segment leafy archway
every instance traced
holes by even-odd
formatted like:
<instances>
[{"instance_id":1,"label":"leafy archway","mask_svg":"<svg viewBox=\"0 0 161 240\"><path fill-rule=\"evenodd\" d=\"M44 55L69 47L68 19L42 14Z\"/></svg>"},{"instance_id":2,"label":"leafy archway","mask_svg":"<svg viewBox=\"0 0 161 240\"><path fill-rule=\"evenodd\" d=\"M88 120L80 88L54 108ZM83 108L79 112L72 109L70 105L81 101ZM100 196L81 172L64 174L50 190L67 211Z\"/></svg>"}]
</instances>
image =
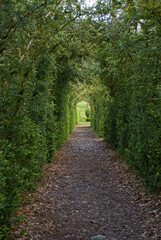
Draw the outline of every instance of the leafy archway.
<instances>
[{"instance_id":1,"label":"leafy archway","mask_svg":"<svg viewBox=\"0 0 161 240\"><path fill-rule=\"evenodd\" d=\"M1 0L0 5L1 26L0 47L0 101L0 180L1 196L0 209L1 213L0 224L0 238L3 239L11 223L11 216L20 202L22 193L35 187L37 181L42 175L43 164L50 162L53 155L67 138L77 122L77 112L76 105L82 99L90 103L92 111L91 118L91 126L121 153L137 172L142 175L150 190L159 191L161 187L161 166L160 162L161 148L161 117L160 106L161 94L160 71L161 67L160 54L161 50L160 39L160 13L161 6L159 0L145 1L141 0L135 1L99 1L94 9L82 9L80 2L75 0L39 1Z\"/></svg>"}]
</instances>

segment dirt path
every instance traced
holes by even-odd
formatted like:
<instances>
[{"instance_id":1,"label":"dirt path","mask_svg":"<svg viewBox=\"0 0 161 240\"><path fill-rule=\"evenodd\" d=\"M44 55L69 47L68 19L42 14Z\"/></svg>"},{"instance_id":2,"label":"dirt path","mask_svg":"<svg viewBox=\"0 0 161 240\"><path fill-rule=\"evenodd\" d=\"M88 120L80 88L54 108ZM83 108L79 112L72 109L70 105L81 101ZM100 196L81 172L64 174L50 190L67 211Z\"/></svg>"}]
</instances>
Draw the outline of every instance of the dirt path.
<instances>
[{"instance_id":1,"label":"dirt path","mask_svg":"<svg viewBox=\"0 0 161 240\"><path fill-rule=\"evenodd\" d=\"M112 240L122 240L161 239L160 218L157 201L152 200L147 194L135 186L137 182L131 175L131 173L121 159L108 146L105 142L95 136L88 126L78 126L64 146L57 154L54 158L54 162L46 167L46 174L43 184L34 194L35 200L23 207L23 212L27 217L25 221L21 224L19 231L25 229L29 232L20 239L57 240Z\"/></svg>"}]
</instances>

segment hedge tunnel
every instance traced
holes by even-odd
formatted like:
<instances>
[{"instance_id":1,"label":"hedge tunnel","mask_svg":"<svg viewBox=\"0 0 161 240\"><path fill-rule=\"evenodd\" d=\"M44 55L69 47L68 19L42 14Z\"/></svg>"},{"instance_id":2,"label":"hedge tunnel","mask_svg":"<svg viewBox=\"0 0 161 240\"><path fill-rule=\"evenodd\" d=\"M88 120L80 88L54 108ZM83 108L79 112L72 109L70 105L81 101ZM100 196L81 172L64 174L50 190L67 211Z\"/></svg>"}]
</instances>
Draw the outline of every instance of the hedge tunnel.
<instances>
[{"instance_id":1,"label":"hedge tunnel","mask_svg":"<svg viewBox=\"0 0 161 240\"><path fill-rule=\"evenodd\" d=\"M159 192L161 188L161 102L161 46L160 42L161 30L160 20L161 10L161 4L159 0L143 1L145 0L129 1L122 0L114 1L96 1L95 7L89 9L83 6L83 1L71 0L38 0L30 0L26 1L16 0L0 0L0 7L0 54L0 174L0 239L3 239L10 226L14 221L13 214L19 205L24 192L32 190L42 175L44 164L51 161L54 154L62 145L69 135L77 122L77 103L82 99L91 103L91 126L102 137L120 152L123 157L132 167L136 173L142 176L149 191Z\"/></svg>"}]
</instances>

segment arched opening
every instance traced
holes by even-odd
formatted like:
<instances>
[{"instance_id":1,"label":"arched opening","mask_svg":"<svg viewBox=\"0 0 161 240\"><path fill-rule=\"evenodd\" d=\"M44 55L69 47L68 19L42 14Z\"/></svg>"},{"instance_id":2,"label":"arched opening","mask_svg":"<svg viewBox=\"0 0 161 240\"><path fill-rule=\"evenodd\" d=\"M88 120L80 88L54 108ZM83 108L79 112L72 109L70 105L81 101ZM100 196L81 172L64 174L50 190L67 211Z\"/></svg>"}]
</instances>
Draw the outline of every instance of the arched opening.
<instances>
[{"instance_id":1,"label":"arched opening","mask_svg":"<svg viewBox=\"0 0 161 240\"><path fill-rule=\"evenodd\" d=\"M89 125L91 121L91 110L90 103L84 100L80 101L77 104L77 124L87 124Z\"/></svg>"}]
</instances>

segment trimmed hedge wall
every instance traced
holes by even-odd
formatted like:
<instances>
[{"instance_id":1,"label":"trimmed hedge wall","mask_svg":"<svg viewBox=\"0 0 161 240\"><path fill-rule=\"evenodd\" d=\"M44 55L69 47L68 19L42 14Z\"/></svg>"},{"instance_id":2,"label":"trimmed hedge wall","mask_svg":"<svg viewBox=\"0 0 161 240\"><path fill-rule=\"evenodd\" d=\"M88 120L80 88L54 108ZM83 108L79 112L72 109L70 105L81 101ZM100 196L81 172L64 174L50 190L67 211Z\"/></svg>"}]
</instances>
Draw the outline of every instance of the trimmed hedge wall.
<instances>
[{"instance_id":1,"label":"trimmed hedge wall","mask_svg":"<svg viewBox=\"0 0 161 240\"><path fill-rule=\"evenodd\" d=\"M11 224L18 219L12 217L12 215L20 203L22 193L34 189L37 182L41 177L43 172L43 165L50 161L55 152L65 141L76 124L76 106L70 97L69 81L67 81L67 76L62 72L56 75L53 80L52 68L53 64L48 55L43 54L35 63L27 77L27 80L22 89L19 83L20 75L17 75L11 79L9 84L4 88L1 97L1 101L0 105L2 114L1 116L0 135L0 190L0 239L3 239ZM53 83L55 93L53 93Z\"/></svg>"},{"instance_id":2,"label":"trimmed hedge wall","mask_svg":"<svg viewBox=\"0 0 161 240\"><path fill-rule=\"evenodd\" d=\"M142 9L138 9L140 15L137 19L144 19L144 22L137 31L135 27L136 22L131 24L129 27L115 36L115 41L102 41L102 45L99 49L97 55L100 62L100 81L99 85L103 84L108 93L108 96L104 96L103 92L96 88L96 93L91 97L92 107L92 125L99 135L104 136L105 140L115 147L123 155L125 159L133 168L136 172L144 178L146 185L150 191L160 192L161 188L161 99L161 83L160 79L161 73L161 45L157 44L160 38L160 24L157 17L157 11L153 13L156 17L154 18L146 12L143 4ZM149 1L145 7L152 11L152 6ZM126 15L129 20L131 16L127 16L134 9L134 5Z\"/></svg>"}]
</instances>

